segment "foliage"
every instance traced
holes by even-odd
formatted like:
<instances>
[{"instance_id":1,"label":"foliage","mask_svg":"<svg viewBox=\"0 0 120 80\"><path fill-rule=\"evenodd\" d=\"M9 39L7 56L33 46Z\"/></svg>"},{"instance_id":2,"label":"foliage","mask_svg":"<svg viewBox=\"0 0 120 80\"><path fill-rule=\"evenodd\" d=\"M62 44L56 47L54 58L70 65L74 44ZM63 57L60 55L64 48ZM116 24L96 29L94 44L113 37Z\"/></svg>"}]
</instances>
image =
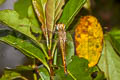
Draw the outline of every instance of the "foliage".
<instances>
[{"instance_id":1,"label":"foliage","mask_svg":"<svg viewBox=\"0 0 120 80\"><path fill-rule=\"evenodd\" d=\"M120 75L120 69L119 71L120 66L119 63L120 65L119 59L120 61L120 58L116 52L113 48L112 44L110 43L111 39L110 41L110 36L109 35L105 35L104 39L105 38L104 46L101 58L98 65L100 68L100 69L104 71L106 76L108 80L115 80L119 79Z\"/></svg>"},{"instance_id":2,"label":"foliage","mask_svg":"<svg viewBox=\"0 0 120 80\"><path fill-rule=\"evenodd\" d=\"M78 12L79 12L86 0L78 0L80 1L76 0L70 0L66 5L63 10L63 13L59 21L60 23L64 23L66 26L66 30L68 27L74 19L74 18ZM72 8L70 8L68 7L72 6Z\"/></svg>"},{"instance_id":3,"label":"foliage","mask_svg":"<svg viewBox=\"0 0 120 80\"><path fill-rule=\"evenodd\" d=\"M78 43L73 39L73 35L71 35L68 31L68 27L72 27L74 26L70 26L74 21L75 20L77 15L80 11L86 1L87 0L68 0L67 2L64 0L18 0L14 5L14 10L1 10L0 13L0 22L9 27L11 29L0 30L0 41L4 42L12 46L20 51L25 55L31 59L32 63L32 64L24 66L19 66L13 69L5 69L4 75L2 76L0 80L10 80L14 79L33 80L53 80L51 79L58 80L106 80L104 79L111 80L118 80L120 76L119 64L120 56L120 47L119 49L120 44L119 40L120 30L116 29L104 34L104 43L103 52L102 49L102 45L103 35L102 30L100 25L95 18L93 19L90 18L90 21L85 20L85 24L87 28L84 29L80 31L82 31L90 29L86 35L91 35L92 31L95 36L96 39L96 34L98 33L97 37L101 38L97 41L95 38L92 42L96 47L96 44L101 46L99 50L95 48L94 54L98 56L97 57L91 56L89 50L86 52L88 53L83 55L86 56L96 60L95 64L91 66L89 66L90 60L89 59L84 57L82 58L75 55L76 45L75 47L74 43ZM64 50L66 54L66 66L63 66L62 61L62 57L60 48L61 48L58 38L59 36L54 33L53 31L57 31L56 29L56 25L61 23L65 24L66 36L65 38L67 39L65 48ZM67 73L63 73L65 71L63 67L67 67ZM84 44L89 44L88 36L84 38L88 40L88 42ZM84 45L82 46L86 49L88 48ZM41 40L45 40L44 44ZM83 50L82 53L85 53L85 50ZM83 25L79 27L84 27L84 25ZM73 31L73 28L71 28L71 31ZM99 56L100 58L99 62L98 63ZM81 21L80 19L78 23ZM86 24L89 23L90 22L90 24ZM102 32L97 32L100 31ZM100 56L101 53L101 57Z\"/></svg>"},{"instance_id":4,"label":"foliage","mask_svg":"<svg viewBox=\"0 0 120 80\"><path fill-rule=\"evenodd\" d=\"M14 6L14 10L19 13L21 18L28 17L28 9L31 4L32 6L32 4L31 0L24 0L26 1L22 0L18 0L15 4ZM23 3L24 1L24 5Z\"/></svg>"},{"instance_id":5,"label":"foliage","mask_svg":"<svg viewBox=\"0 0 120 80\"><path fill-rule=\"evenodd\" d=\"M4 3L6 1L4 0L0 0L0 5Z\"/></svg>"}]
</instances>

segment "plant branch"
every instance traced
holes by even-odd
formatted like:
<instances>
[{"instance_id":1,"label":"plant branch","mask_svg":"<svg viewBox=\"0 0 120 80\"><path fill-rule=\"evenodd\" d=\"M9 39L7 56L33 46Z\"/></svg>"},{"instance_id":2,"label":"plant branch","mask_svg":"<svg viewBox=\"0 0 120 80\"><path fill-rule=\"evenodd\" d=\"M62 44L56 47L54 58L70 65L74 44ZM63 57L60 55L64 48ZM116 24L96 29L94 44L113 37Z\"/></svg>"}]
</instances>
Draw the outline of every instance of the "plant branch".
<instances>
[{"instance_id":1,"label":"plant branch","mask_svg":"<svg viewBox=\"0 0 120 80\"><path fill-rule=\"evenodd\" d=\"M54 73L53 68L53 59L51 53L51 49L48 49L48 54L50 58L49 61L50 72L50 76L51 80L53 80Z\"/></svg>"}]
</instances>

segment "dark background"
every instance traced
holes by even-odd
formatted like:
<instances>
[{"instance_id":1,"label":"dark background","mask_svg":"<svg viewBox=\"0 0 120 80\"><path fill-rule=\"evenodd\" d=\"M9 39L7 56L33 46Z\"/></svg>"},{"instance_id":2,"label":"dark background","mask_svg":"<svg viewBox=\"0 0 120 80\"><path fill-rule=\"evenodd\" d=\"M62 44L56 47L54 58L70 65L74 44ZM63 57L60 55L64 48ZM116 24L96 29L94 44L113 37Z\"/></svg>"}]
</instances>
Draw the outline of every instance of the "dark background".
<instances>
[{"instance_id":1,"label":"dark background","mask_svg":"<svg viewBox=\"0 0 120 80\"><path fill-rule=\"evenodd\" d=\"M101 23L103 27L110 27L108 28L120 27L120 0L91 0L92 4L91 9L92 7L92 14L98 18L98 19Z\"/></svg>"}]
</instances>

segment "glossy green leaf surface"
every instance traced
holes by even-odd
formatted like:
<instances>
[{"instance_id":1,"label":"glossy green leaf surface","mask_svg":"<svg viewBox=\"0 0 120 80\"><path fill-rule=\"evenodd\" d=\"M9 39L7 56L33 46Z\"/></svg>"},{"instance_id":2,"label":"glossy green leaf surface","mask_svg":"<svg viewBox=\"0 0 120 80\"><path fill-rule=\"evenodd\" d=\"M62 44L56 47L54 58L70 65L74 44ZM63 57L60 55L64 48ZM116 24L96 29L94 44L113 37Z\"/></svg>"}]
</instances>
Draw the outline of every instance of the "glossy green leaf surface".
<instances>
[{"instance_id":1,"label":"glossy green leaf surface","mask_svg":"<svg viewBox=\"0 0 120 80\"><path fill-rule=\"evenodd\" d=\"M66 38L67 36L66 47L66 60L68 65L72 60L72 56L76 55L75 54L74 49L75 48L72 36L70 33L67 33Z\"/></svg>"},{"instance_id":2,"label":"glossy green leaf surface","mask_svg":"<svg viewBox=\"0 0 120 80\"><path fill-rule=\"evenodd\" d=\"M66 29L67 29L74 19L77 14L80 10L86 1L87 0L69 0L66 4L63 10L63 13L59 21L59 23L62 23L66 25Z\"/></svg>"},{"instance_id":3,"label":"glossy green leaf surface","mask_svg":"<svg viewBox=\"0 0 120 80\"><path fill-rule=\"evenodd\" d=\"M64 73L64 69L60 67L56 68L58 69L56 70L55 71L56 76L55 74L55 80L104 80L105 79L104 74L104 73L99 71L96 66L91 68L88 67L88 61L86 59L80 58L76 56L74 56L73 55L72 60L68 65L67 68L68 74L66 74ZM92 72L97 72L97 74L93 74L97 76L93 77L90 75L94 73Z\"/></svg>"},{"instance_id":4,"label":"glossy green leaf surface","mask_svg":"<svg viewBox=\"0 0 120 80\"><path fill-rule=\"evenodd\" d=\"M105 45L103 49L103 51L99 62L98 65L102 71L104 71L107 78L107 80L118 80L120 77L120 64L119 66L120 62L120 58L115 51L112 46L110 42L110 39L108 35L106 35L104 39L105 39Z\"/></svg>"},{"instance_id":5,"label":"glossy green leaf surface","mask_svg":"<svg viewBox=\"0 0 120 80\"><path fill-rule=\"evenodd\" d=\"M115 29L109 32L110 39L110 43L111 42L113 47L117 52L120 56L120 30L119 29Z\"/></svg>"},{"instance_id":6,"label":"glossy green leaf surface","mask_svg":"<svg viewBox=\"0 0 120 80\"><path fill-rule=\"evenodd\" d=\"M14 10L19 13L20 17L20 18L24 18L25 17L29 18L29 19L32 24L31 28L34 33L38 33L41 34L40 24L36 16L32 6L32 0L18 0L14 5Z\"/></svg>"},{"instance_id":7,"label":"glossy green leaf surface","mask_svg":"<svg viewBox=\"0 0 120 80\"><path fill-rule=\"evenodd\" d=\"M31 6L33 5L29 6L28 11L28 17L32 24L31 28L32 30L32 32L37 33L40 35L41 33L42 35L41 27L40 29L40 24L35 13L33 7Z\"/></svg>"},{"instance_id":8,"label":"glossy green leaf surface","mask_svg":"<svg viewBox=\"0 0 120 80\"><path fill-rule=\"evenodd\" d=\"M45 66L49 69L49 68L46 61L45 56L41 50L34 45L32 44L28 41L23 40L18 37L17 37L10 35L6 35L8 36L0 37L0 41L2 41L9 44L10 45L25 52L27 56L28 55L33 56L34 57L41 61Z\"/></svg>"},{"instance_id":9,"label":"glossy green leaf surface","mask_svg":"<svg viewBox=\"0 0 120 80\"><path fill-rule=\"evenodd\" d=\"M89 73L88 62L88 61L82 58L80 58L76 56L75 55L72 59L72 62L69 64L68 65L67 70L68 68L68 73L72 75L74 79L75 80L92 80L92 79Z\"/></svg>"},{"instance_id":10,"label":"glossy green leaf surface","mask_svg":"<svg viewBox=\"0 0 120 80\"><path fill-rule=\"evenodd\" d=\"M31 4L32 6L32 1L30 0L18 0L14 5L14 10L18 12L21 18L28 17L28 11L27 13L28 9L28 8Z\"/></svg>"},{"instance_id":11,"label":"glossy green leaf surface","mask_svg":"<svg viewBox=\"0 0 120 80\"><path fill-rule=\"evenodd\" d=\"M36 39L32 34L30 31L30 26L32 26L30 21L26 18L21 19L20 20L19 15L16 11L10 10L3 10L1 11L0 12L0 21L4 23L10 27L11 28L12 28L17 31L22 33L23 34L24 34L29 37L33 39L33 40L37 40Z\"/></svg>"},{"instance_id":12,"label":"glossy green leaf surface","mask_svg":"<svg viewBox=\"0 0 120 80\"><path fill-rule=\"evenodd\" d=\"M111 43L113 47L117 52L120 56L120 38L118 37L119 38L114 38L117 36L110 35L111 41Z\"/></svg>"},{"instance_id":13,"label":"glossy green leaf surface","mask_svg":"<svg viewBox=\"0 0 120 80\"><path fill-rule=\"evenodd\" d=\"M54 80L74 80L69 74L65 74L64 71L65 70L61 67L59 67L58 70L55 71L55 73Z\"/></svg>"},{"instance_id":14,"label":"glossy green leaf surface","mask_svg":"<svg viewBox=\"0 0 120 80\"><path fill-rule=\"evenodd\" d=\"M41 78L41 80L50 80L50 76L48 71L45 67L41 67L37 70L39 70L39 74Z\"/></svg>"}]
</instances>

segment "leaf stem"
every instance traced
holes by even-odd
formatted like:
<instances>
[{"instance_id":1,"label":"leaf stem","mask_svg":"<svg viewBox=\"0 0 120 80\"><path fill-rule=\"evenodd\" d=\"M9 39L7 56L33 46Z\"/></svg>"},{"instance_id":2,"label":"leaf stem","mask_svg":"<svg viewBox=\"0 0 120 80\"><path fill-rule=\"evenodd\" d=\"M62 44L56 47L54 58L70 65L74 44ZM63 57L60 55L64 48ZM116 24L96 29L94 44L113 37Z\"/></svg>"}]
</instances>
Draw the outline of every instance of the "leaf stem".
<instances>
[{"instance_id":1,"label":"leaf stem","mask_svg":"<svg viewBox=\"0 0 120 80\"><path fill-rule=\"evenodd\" d=\"M51 57L49 60L50 73L50 76L51 80L53 80L54 73L53 68L53 59L51 55L51 49L48 49L48 53L49 57Z\"/></svg>"},{"instance_id":2,"label":"leaf stem","mask_svg":"<svg viewBox=\"0 0 120 80\"><path fill-rule=\"evenodd\" d=\"M32 68L35 69L36 65L35 59L33 59L33 63ZM34 80L37 80L37 76L36 73L33 73Z\"/></svg>"},{"instance_id":3,"label":"leaf stem","mask_svg":"<svg viewBox=\"0 0 120 80\"><path fill-rule=\"evenodd\" d=\"M52 58L53 58L55 51L58 41L59 40L56 40L53 47L52 52Z\"/></svg>"}]
</instances>

